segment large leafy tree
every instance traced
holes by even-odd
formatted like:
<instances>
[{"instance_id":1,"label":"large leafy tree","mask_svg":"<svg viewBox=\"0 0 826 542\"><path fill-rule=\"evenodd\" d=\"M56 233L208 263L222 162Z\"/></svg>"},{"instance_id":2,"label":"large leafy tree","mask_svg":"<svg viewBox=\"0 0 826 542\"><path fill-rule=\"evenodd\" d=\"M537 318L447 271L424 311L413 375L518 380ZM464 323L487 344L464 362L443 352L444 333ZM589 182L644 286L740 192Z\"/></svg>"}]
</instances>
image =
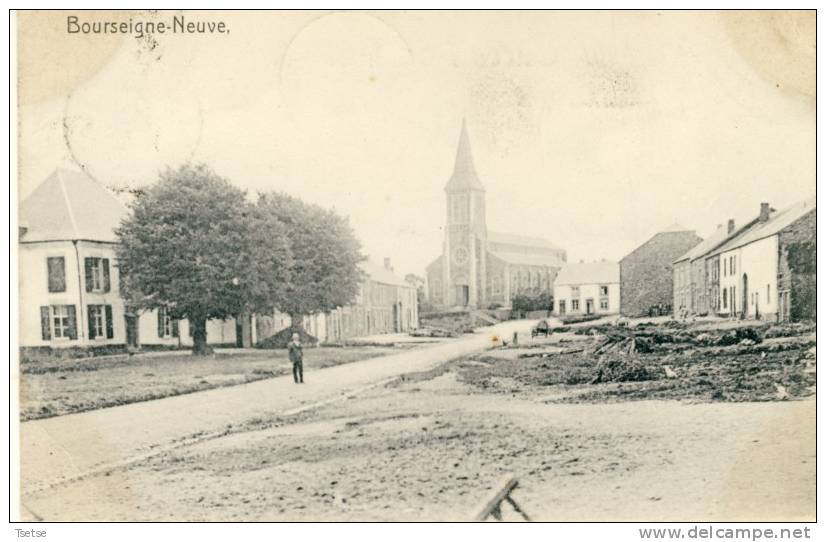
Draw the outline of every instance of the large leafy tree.
<instances>
[{"instance_id":1,"label":"large leafy tree","mask_svg":"<svg viewBox=\"0 0 826 542\"><path fill-rule=\"evenodd\" d=\"M206 321L213 318L225 319L251 310L266 309L283 302L291 261L287 231L274 215L265 213L258 207L247 202L245 193L204 166L185 166L163 172L159 181L135 201L131 214L116 231L119 240L118 261L129 303L139 311L165 307L173 318L187 318L192 328L194 354L207 353Z\"/></svg>"},{"instance_id":2,"label":"large leafy tree","mask_svg":"<svg viewBox=\"0 0 826 542\"><path fill-rule=\"evenodd\" d=\"M324 312L352 303L359 290L364 275L358 265L363 259L360 244L347 220L334 212L282 193L267 193L259 195L258 207L260 211L273 217L286 227L286 234L289 239L292 258L289 282L286 286L284 301L275 305L282 311L290 315L293 328L300 329L302 316Z\"/></svg>"}]
</instances>

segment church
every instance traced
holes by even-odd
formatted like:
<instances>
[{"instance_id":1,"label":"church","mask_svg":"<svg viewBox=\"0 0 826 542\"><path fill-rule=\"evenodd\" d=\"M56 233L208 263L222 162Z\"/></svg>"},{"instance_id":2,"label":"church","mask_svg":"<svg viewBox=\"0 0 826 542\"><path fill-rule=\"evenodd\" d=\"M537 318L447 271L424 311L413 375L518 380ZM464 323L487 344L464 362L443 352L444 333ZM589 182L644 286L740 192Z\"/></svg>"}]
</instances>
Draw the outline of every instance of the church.
<instances>
[{"instance_id":1,"label":"church","mask_svg":"<svg viewBox=\"0 0 826 542\"><path fill-rule=\"evenodd\" d=\"M445 235L441 255L426 268L429 301L434 305L446 308L458 307L475 308L510 307L513 296L522 293L552 292L554 281L558 272L565 264L567 257L565 250L544 239L489 231L486 224L486 199L485 190L476 173L466 124L463 120L453 173L445 187L447 205Z\"/></svg>"}]
</instances>

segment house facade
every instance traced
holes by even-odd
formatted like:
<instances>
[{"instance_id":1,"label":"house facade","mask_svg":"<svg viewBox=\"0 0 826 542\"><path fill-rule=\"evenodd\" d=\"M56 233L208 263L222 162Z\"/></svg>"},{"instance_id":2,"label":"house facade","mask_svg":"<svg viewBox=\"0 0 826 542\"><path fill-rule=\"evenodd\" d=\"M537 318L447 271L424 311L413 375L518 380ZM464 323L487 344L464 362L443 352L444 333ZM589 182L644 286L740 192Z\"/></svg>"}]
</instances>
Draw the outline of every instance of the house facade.
<instances>
[{"instance_id":1,"label":"house facade","mask_svg":"<svg viewBox=\"0 0 826 542\"><path fill-rule=\"evenodd\" d=\"M485 308L491 306L510 306L513 295L525 292L551 292L556 275L567 259L565 250L541 238L499 233L488 230L486 223L486 203L485 190L477 175L466 125L463 121L453 173L445 188L447 207L445 233L441 255L426 268L427 295L430 302L441 307Z\"/></svg>"},{"instance_id":2,"label":"house facade","mask_svg":"<svg viewBox=\"0 0 826 542\"><path fill-rule=\"evenodd\" d=\"M601 314L605 315L616 314L620 312L621 291L618 263L601 261L588 263L568 264L561 269L554 283L554 314L560 316Z\"/></svg>"},{"instance_id":3,"label":"house facade","mask_svg":"<svg viewBox=\"0 0 826 542\"><path fill-rule=\"evenodd\" d=\"M676 260L673 265L673 308L674 314L697 315L703 315L716 312L719 287L719 258L713 260L705 257L713 250L719 246L736 233L734 220L729 220L726 229L720 224L713 234L692 248Z\"/></svg>"},{"instance_id":4,"label":"house facade","mask_svg":"<svg viewBox=\"0 0 826 542\"><path fill-rule=\"evenodd\" d=\"M416 287L395 274L389 259L385 258L383 266L368 262L363 262L360 267L366 276L353 303L328 312L304 317L302 323L305 330L323 343L334 343L357 337L390 333L405 333L418 328L419 317ZM292 321L289 316L275 310L272 316L257 315L256 326L257 340L266 338L290 326Z\"/></svg>"},{"instance_id":5,"label":"house facade","mask_svg":"<svg viewBox=\"0 0 826 542\"><path fill-rule=\"evenodd\" d=\"M717 314L722 316L779 321L814 319L816 314L816 200L812 198L779 211L772 210L768 203L761 203L759 218L711 253L709 257L719 261L720 271Z\"/></svg>"},{"instance_id":6,"label":"house facade","mask_svg":"<svg viewBox=\"0 0 826 542\"><path fill-rule=\"evenodd\" d=\"M187 321L173 321L162 310L133 314L128 311L120 292L120 278L117 264L115 229L129 212L123 203L108 190L85 175L75 171L57 170L35 189L20 205L19 251L20 347L40 349L80 348L95 349L129 345L179 346L192 344ZM211 321L207 324L208 338L211 344L236 343L234 321Z\"/></svg>"},{"instance_id":7,"label":"house facade","mask_svg":"<svg viewBox=\"0 0 826 542\"><path fill-rule=\"evenodd\" d=\"M673 262L702 240L694 231L690 231L675 225L662 232L656 234L622 259L619 264L620 268L621 314L632 317L671 314L674 300Z\"/></svg>"}]
</instances>

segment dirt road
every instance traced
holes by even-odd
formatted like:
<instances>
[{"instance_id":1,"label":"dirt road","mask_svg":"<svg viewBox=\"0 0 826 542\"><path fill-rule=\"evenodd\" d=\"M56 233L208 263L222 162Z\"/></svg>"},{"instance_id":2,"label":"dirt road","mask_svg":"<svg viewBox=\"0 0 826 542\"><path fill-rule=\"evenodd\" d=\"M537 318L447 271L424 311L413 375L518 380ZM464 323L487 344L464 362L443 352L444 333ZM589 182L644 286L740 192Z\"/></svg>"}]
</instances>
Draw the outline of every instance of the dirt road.
<instances>
[{"instance_id":1,"label":"dirt road","mask_svg":"<svg viewBox=\"0 0 826 542\"><path fill-rule=\"evenodd\" d=\"M448 372L375 388L347 401L277 421L275 425L237 433L173 450L125 468L29 496L31 511L51 520L222 520L226 521L391 520L469 520L493 485L507 475L515 475L521 483L513 497L534 520L581 520L784 521L813 519L815 511L815 401L692 404L674 401L642 401L607 404L547 404L519 396L479 394ZM520 519L505 509L505 520Z\"/></svg>"},{"instance_id":2,"label":"dirt road","mask_svg":"<svg viewBox=\"0 0 826 542\"><path fill-rule=\"evenodd\" d=\"M490 344L492 334L507 334L528 329L532 321L506 322L480 333L438 345L326 369L305 375L307 384L295 386L290 377L280 377L248 384L24 423L20 427L21 484L24 504L28 493L132 461L177 443L192 441L220 433L251 420L269 418L322 402L335 400L407 372L427 370L448 360L483 349Z\"/></svg>"}]
</instances>

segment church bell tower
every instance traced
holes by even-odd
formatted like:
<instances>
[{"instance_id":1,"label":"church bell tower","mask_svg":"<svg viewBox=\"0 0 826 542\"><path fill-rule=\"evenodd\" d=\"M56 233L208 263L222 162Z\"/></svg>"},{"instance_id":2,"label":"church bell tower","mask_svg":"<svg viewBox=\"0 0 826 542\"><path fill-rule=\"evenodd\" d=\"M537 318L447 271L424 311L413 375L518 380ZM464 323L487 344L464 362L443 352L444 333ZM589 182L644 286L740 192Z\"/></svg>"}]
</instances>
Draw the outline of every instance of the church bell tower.
<instances>
[{"instance_id":1,"label":"church bell tower","mask_svg":"<svg viewBox=\"0 0 826 542\"><path fill-rule=\"evenodd\" d=\"M444 248L443 282L446 286L446 305L451 306L461 306L471 308L484 306L486 278L486 243L487 237L485 199L485 190L477 176L474 163L466 124L463 119L453 174L445 187L447 208Z\"/></svg>"}]
</instances>

